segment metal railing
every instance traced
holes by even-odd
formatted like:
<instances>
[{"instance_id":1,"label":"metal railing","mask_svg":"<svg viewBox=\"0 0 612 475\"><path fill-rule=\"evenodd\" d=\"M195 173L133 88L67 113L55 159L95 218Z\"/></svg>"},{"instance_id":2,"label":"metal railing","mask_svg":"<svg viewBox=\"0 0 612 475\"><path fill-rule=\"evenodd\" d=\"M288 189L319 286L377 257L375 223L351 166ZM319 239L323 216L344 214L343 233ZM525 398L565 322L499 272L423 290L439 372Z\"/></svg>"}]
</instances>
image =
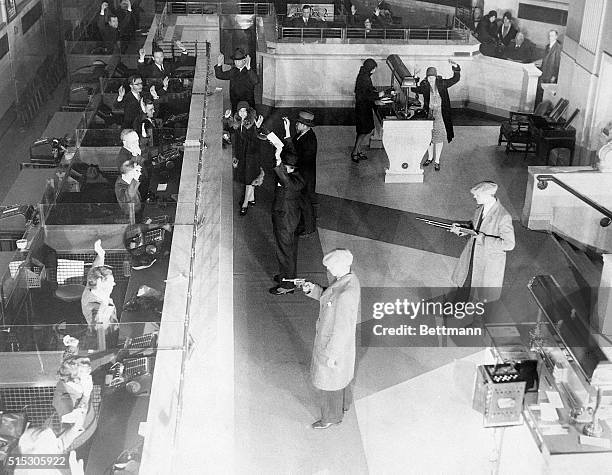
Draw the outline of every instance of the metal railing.
<instances>
[{"instance_id":1,"label":"metal railing","mask_svg":"<svg viewBox=\"0 0 612 475\"><path fill-rule=\"evenodd\" d=\"M553 182L600 213L605 216L600 221L600 227L608 227L612 222L612 211L602 206L585 196L564 182L552 175L537 175L538 184L537 185L539 189L543 190L547 188L549 182Z\"/></svg>"},{"instance_id":2,"label":"metal railing","mask_svg":"<svg viewBox=\"0 0 612 475\"><path fill-rule=\"evenodd\" d=\"M234 3L204 2L191 2L173 1L171 2L166 2L165 7L167 14L184 15L226 14L256 15L261 16L265 16L274 14L274 6L270 3L262 3L242 2Z\"/></svg>"},{"instance_id":3,"label":"metal railing","mask_svg":"<svg viewBox=\"0 0 612 475\"><path fill-rule=\"evenodd\" d=\"M364 28L301 28L278 26L278 39L283 40L296 41L334 39L339 39L343 41L355 39L371 40L394 40L407 41L411 40L468 42L470 37L469 32L462 29L404 28L373 29L367 30Z\"/></svg>"}]
</instances>

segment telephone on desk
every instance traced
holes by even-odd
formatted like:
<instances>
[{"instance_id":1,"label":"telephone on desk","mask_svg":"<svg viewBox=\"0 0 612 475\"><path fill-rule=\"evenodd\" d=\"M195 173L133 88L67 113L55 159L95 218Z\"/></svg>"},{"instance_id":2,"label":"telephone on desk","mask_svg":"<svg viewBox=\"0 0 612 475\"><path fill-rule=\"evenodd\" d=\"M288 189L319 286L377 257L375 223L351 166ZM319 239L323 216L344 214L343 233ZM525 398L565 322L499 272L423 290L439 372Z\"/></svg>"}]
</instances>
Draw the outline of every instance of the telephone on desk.
<instances>
[{"instance_id":1,"label":"telephone on desk","mask_svg":"<svg viewBox=\"0 0 612 475\"><path fill-rule=\"evenodd\" d=\"M124 244L132 260L132 268L138 270L147 268L154 264L158 258L162 257L168 250L170 233L166 227L167 225L156 225L136 224L127 227L124 236Z\"/></svg>"},{"instance_id":2,"label":"telephone on desk","mask_svg":"<svg viewBox=\"0 0 612 475\"><path fill-rule=\"evenodd\" d=\"M106 384L110 389L115 389L128 384L133 381L142 376L148 375L152 375L153 362L154 358L150 357L139 357L135 358L128 358L118 361L111 366L106 378Z\"/></svg>"}]
</instances>

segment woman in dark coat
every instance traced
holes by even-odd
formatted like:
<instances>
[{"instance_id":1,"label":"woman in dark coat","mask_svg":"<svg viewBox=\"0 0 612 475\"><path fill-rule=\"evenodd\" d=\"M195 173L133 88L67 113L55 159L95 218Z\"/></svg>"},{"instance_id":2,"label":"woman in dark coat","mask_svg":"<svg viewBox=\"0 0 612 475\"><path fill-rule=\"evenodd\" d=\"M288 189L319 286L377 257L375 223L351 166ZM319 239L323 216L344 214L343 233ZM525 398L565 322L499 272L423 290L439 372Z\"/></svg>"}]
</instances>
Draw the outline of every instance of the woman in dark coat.
<instances>
[{"instance_id":1,"label":"woman in dark coat","mask_svg":"<svg viewBox=\"0 0 612 475\"><path fill-rule=\"evenodd\" d=\"M262 184L264 173L260 161L260 152L258 134L258 129L264 120L262 116L257 117L256 112L246 101L240 101L237 105L237 113L232 117L229 109L225 114L225 122L233 132L234 155L233 164L237 181L245 185L245 191L240 213L241 217L246 214L249 205L255 205L255 187Z\"/></svg>"},{"instance_id":2,"label":"woman in dark coat","mask_svg":"<svg viewBox=\"0 0 612 475\"><path fill-rule=\"evenodd\" d=\"M355 85L355 98L356 138L355 144L351 154L351 158L353 162L357 163L368 158L362 153L361 149L374 129L373 109L376 101L384 95L384 91L378 92L374 87L372 83L371 77L377 66L376 60L369 58L365 60L358 74Z\"/></svg>"},{"instance_id":3,"label":"woman in dark coat","mask_svg":"<svg viewBox=\"0 0 612 475\"><path fill-rule=\"evenodd\" d=\"M450 143L454 137L452 121L450 100L448 92L448 88L457 83L460 79L460 66L451 60L448 61L452 64L453 74L451 78L445 79L437 75L437 70L433 67L427 68L426 78L414 90L417 94L422 94L424 98L424 108L428 113L428 117L434 120L432 135L432 139L428 151L428 158L422 165L427 166L435 159L434 170L440 171L440 158L442 151L445 135L448 142Z\"/></svg>"}]
</instances>

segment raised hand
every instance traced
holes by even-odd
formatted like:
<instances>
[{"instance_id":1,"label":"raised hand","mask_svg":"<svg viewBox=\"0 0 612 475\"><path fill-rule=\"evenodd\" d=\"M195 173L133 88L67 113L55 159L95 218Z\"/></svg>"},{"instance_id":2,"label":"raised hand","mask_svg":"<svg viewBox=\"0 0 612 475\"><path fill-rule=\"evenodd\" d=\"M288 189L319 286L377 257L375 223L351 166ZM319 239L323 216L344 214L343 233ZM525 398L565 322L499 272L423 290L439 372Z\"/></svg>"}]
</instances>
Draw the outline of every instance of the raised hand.
<instances>
[{"instance_id":1,"label":"raised hand","mask_svg":"<svg viewBox=\"0 0 612 475\"><path fill-rule=\"evenodd\" d=\"M157 93L154 85L152 85L149 90L150 93L154 100L160 99ZM146 108L143 101L141 105L143 112Z\"/></svg>"},{"instance_id":2,"label":"raised hand","mask_svg":"<svg viewBox=\"0 0 612 475\"><path fill-rule=\"evenodd\" d=\"M217 64L218 66L222 66L224 63L224 54L222 53L221 52L218 56Z\"/></svg>"},{"instance_id":3,"label":"raised hand","mask_svg":"<svg viewBox=\"0 0 612 475\"><path fill-rule=\"evenodd\" d=\"M108 2L104 1L106 2L102 2L101 7L101 14L104 14L105 12L109 7L109 6Z\"/></svg>"},{"instance_id":4,"label":"raised hand","mask_svg":"<svg viewBox=\"0 0 612 475\"><path fill-rule=\"evenodd\" d=\"M250 70L251 66L251 59L250 55L247 54L245 60L246 58L246 66L247 70Z\"/></svg>"},{"instance_id":5,"label":"raised hand","mask_svg":"<svg viewBox=\"0 0 612 475\"><path fill-rule=\"evenodd\" d=\"M233 168L237 168L238 164L238 159L234 157L232 161L232 164Z\"/></svg>"},{"instance_id":6,"label":"raised hand","mask_svg":"<svg viewBox=\"0 0 612 475\"><path fill-rule=\"evenodd\" d=\"M166 90L167 90L169 83L169 78L167 75L162 81L163 89Z\"/></svg>"},{"instance_id":7,"label":"raised hand","mask_svg":"<svg viewBox=\"0 0 612 475\"><path fill-rule=\"evenodd\" d=\"M121 101L123 98L125 94L125 87L122 85L121 85L118 91L118 101Z\"/></svg>"},{"instance_id":8,"label":"raised hand","mask_svg":"<svg viewBox=\"0 0 612 475\"><path fill-rule=\"evenodd\" d=\"M316 285L311 282L307 281L301 286L303 292L307 294L311 293L315 286Z\"/></svg>"},{"instance_id":9,"label":"raised hand","mask_svg":"<svg viewBox=\"0 0 612 475\"><path fill-rule=\"evenodd\" d=\"M262 124L264 119L262 115L259 115L255 123L256 127L259 128L260 128Z\"/></svg>"},{"instance_id":10,"label":"raised hand","mask_svg":"<svg viewBox=\"0 0 612 475\"><path fill-rule=\"evenodd\" d=\"M175 43L176 47L180 49L181 51L186 52L186 49L180 40L176 40Z\"/></svg>"},{"instance_id":11,"label":"raised hand","mask_svg":"<svg viewBox=\"0 0 612 475\"><path fill-rule=\"evenodd\" d=\"M227 119L231 117L231 110L229 109L227 109L224 114L224 117Z\"/></svg>"},{"instance_id":12,"label":"raised hand","mask_svg":"<svg viewBox=\"0 0 612 475\"><path fill-rule=\"evenodd\" d=\"M144 48L140 48L139 51L139 55L141 60L144 60L145 56L145 50Z\"/></svg>"},{"instance_id":13,"label":"raised hand","mask_svg":"<svg viewBox=\"0 0 612 475\"><path fill-rule=\"evenodd\" d=\"M288 117L283 117L283 123L286 134L286 136L289 136L290 134L290 121Z\"/></svg>"},{"instance_id":14,"label":"raised hand","mask_svg":"<svg viewBox=\"0 0 612 475\"><path fill-rule=\"evenodd\" d=\"M98 256L103 256L105 255L105 251L102 246L101 241L100 239L97 239L94 244L94 250Z\"/></svg>"}]
</instances>

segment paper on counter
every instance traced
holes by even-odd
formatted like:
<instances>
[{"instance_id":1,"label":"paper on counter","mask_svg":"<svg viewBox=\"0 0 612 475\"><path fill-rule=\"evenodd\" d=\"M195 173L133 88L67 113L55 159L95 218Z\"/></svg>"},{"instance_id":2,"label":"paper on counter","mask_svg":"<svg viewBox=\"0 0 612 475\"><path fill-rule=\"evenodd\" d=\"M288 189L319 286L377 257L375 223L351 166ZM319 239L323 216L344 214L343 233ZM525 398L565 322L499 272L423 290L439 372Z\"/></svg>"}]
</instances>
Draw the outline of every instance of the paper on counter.
<instances>
[{"instance_id":1,"label":"paper on counter","mask_svg":"<svg viewBox=\"0 0 612 475\"><path fill-rule=\"evenodd\" d=\"M541 421L554 422L558 421L558 415L556 410L551 403L540 403L540 417Z\"/></svg>"},{"instance_id":2,"label":"paper on counter","mask_svg":"<svg viewBox=\"0 0 612 475\"><path fill-rule=\"evenodd\" d=\"M157 187L157 191L165 191L167 188L167 183L159 183Z\"/></svg>"},{"instance_id":3,"label":"paper on counter","mask_svg":"<svg viewBox=\"0 0 612 475\"><path fill-rule=\"evenodd\" d=\"M550 404L555 408L563 408L564 406L563 402L558 392L554 391L545 391L547 397Z\"/></svg>"},{"instance_id":4,"label":"paper on counter","mask_svg":"<svg viewBox=\"0 0 612 475\"><path fill-rule=\"evenodd\" d=\"M585 445L590 445L608 449L611 447L610 439L604 438L585 436L587 435L580 435L580 444Z\"/></svg>"},{"instance_id":5,"label":"paper on counter","mask_svg":"<svg viewBox=\"0 0 612 475\"><path fill-rule=\"evenodd\" d=\"M559 424L554 424L550 425L542 425L539 427L543 435L567 435L569 431L568 430L568 429L563 427Z\"/></svg>"}]
</instances>

